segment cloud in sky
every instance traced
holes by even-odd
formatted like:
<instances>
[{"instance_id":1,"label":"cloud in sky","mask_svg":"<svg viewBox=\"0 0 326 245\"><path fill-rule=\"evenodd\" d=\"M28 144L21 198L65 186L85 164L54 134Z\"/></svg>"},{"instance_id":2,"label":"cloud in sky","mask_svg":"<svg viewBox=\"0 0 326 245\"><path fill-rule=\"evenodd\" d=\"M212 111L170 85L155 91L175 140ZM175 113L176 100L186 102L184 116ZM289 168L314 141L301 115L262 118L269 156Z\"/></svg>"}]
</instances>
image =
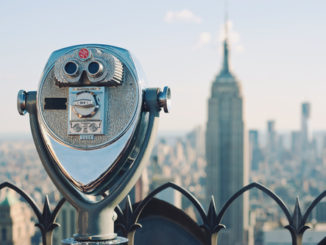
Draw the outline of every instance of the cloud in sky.
<instances>
[{"instance_id":1,"label":"cloud in sky","mask_svg":"<svg viewBox=\"0 0 326 245\"><path fill-rule=\"evenodd\" d=\"M198 40L194 48L200 48L204 46L208 45L212 43L212 34L209 32L201 32L198 38Z\"/></svg>"},{"instance_id":2,"label":"cloud in sky","mask_svg":"<svg viewBox=\"0 0 326 245\"><path fill-rule=\"evenodd\" d=\"M185 10L177 11L167 11L166 15L165 13L164 21L168 23L182 22L187 23L197 23L197 24L202 22L202 19L191 11L187 9L183 9Z\"/></svg>"}]
</instances>

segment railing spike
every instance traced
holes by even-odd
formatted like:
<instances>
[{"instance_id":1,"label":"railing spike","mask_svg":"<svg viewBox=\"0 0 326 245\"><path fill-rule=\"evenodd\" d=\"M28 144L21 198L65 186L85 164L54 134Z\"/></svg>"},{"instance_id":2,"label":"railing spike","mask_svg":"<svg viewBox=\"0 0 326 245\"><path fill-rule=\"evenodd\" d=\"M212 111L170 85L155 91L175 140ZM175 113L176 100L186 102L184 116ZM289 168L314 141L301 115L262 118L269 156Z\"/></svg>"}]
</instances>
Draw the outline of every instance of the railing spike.
<instances>
[{"instance_id":1,"label":"railing spike","mask_svg":"<svg viewBox=\"0 0 326 245\"><path fill-rule=\"evenodd\" d=\"M207 219L210 226L215 226L217 222L218 224L217 216L216 207L214 197L212 194L207 214Z\"/></svg>"}]
</instances>

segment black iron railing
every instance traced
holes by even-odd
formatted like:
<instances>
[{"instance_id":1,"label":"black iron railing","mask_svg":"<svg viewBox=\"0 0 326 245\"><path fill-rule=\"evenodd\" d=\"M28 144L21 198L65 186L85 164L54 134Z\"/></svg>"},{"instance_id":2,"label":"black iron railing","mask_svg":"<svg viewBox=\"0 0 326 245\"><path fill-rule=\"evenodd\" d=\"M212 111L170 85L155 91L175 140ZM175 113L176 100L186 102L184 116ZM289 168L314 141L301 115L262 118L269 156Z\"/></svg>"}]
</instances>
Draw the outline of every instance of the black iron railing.
<instances>
[{"instance_id":1,"label":"black iron railing","mask_svg":"<svg viewBox=\"0 0 326 245\"><path fill-rule=\"evenodd\" d=\"M199 214L201 221L197 224L203 232L202 244L216 245L219 233L222 229L228 229L221 222L225 213L234 201L246 192L252 189L258 189L274 200L285 216L288 223L284 228L290 232L292 241L292 245L302 245L302 239L305 231L310 228L307 224L308 217L316 206L326 195L326 191L322 192L310 205L303 215L297 198L294 210L291 214L288 208L281 199L273 192L269 189L258 183L252 183L242 188L237 192L227 201L218 213L216 209L214 200L212 197L207 213L204 209L200 202L187 190L173 183L166 183L153 191L134 208L128 196L124 210L119 207L115 210L118 215L116 225L124 236L129 238L129 245L133 245L135 241L135 232L142 227L141 222L139 222L140 217L148 205L155 197L159 193L169 188L171 188L179 192L190 201ZM5 182L0 185L0 190L4 188L8 188L13 190L21 196L29 205L37 217L38 221L35 225L39 228L42 235L42 239L43 245L52 245L52 239L53 231L58 225L55 221L59 211L65 201L64 197L60 200L52 211L49 206L49 202L46 195L42 212L33 199L21 189L11 183ZM326 244L321 241L319 245Z\"/></svg>"}]
</instances>

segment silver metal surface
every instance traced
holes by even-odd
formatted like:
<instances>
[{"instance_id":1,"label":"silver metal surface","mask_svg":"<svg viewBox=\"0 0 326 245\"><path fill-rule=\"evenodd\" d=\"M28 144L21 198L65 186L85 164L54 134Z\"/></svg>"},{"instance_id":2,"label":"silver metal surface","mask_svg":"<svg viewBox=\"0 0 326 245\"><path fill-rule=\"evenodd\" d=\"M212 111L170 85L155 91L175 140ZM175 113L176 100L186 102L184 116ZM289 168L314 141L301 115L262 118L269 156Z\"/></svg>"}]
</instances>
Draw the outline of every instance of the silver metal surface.
<instances>
[{"instance_id":1,"label":"silver metal surface","mask_svg":"<svg viewBox=\"0 0 326 245\"><path fill-rule=\"evenodd\" d=\"M105 103L105 87L69 87L69 108L68 131L68 135L96 135L104 133L105 121L105 110L106 112Z\"/></svg>"},{"instance_id":2,"label":"silver metal surface","mask_svg":"<svg viewBox=\"0 0 326 245\"><path fill-rule=\"evenodd\" d=\"M142 171L149 157L154 141L158 122L159 110L159 106L157 102L157 94L158 88L153 89L146 89L144 92L144 99L147 105L147 112L142 112L142 119L139 123L140 126L134 141L130 150L126 150L116 165L122 168L117 176L112 176L101 183L98 187L99 191L103 190L110 189L109 194L103 200L96 202L90 201L77 189L72 186L65 174L58 167L58 161L49 154L45 147L47 145L42 136L36 113L35 106L36 92L29 92L27 103L28 112L30 113L30 121L34 142L42 162L48 174L59 190L72 205L77 209L78 215L78 226L77 233L86 236L94 234L105 234L114 233L114 221L115 219L114 208L127 194L136 182Z\"/></svg>"},{"instance_id":3,"label":"silver metal surface","mask_svg":"<svg viewBox=\"0 0 326 245\"><path fill-rule=\"evenodd\" d=\"M93 235L81 235L77 234L73 235L73 238L78 241L100 241L109 240L113 240L117 238L117 234L112 232L112 233L107 234Z\"/></svg>"},{"instance_id":4,"label":"silver metal surface","mask_svg":"<svg viewBox=\"0 0 326 245\"><path fill-rule=\"evenodd\" d=\"M74 46L59 50L52 54L46 66L37 92L28 92L25 99L26 105L20 107L29 111L31 128L35 145L45 169L52 180L59 190L65 197L78 211L76 241L90 240L86 242L77 244L91 244L95 240L107 240L105 244L121 244L115 243L114 224L116 217L114 210L115 206L123 199L135 184L148 160L153 145L158 123L159 111L162 106L167 111L170 94L169 88L161 92L158 88L143 89L144 78L140 68L127 50L107 45L88 44ZM110 193L100 200L95 201L90 198L105 192Z\"/></svg>"},{"instance_id":5,"label":"silver metal surface","mask_svg":"<svg viewBox=\"0 0 326 245\"><path fill-rule=\"evenodd\" d=\"M18 92L17 101L17 109L20 115L24 115L26 112L26 92L25 90L21 90Z\"/></svg>"},{"instance_id":6,"label":"silver metal surface","mask_svg":"<svg viewBox=\"0 0 326 245\"><path fill-rule=\"evenodd\" d=\"M134 66L129 66L127 62L125 62L124 82L120 86L107 88L105 100L100 102L106 108L104 117L107 125L104 129L103 134L95 136L93 140L80 140L80 136L74 136L67 133L68 112L64 110L44 110L45 99L54 97L65 98L69 97L69 88L63 87L58 87L55 83L56 80L53 69L51 65L47 65L44 71L44 75L40 83L37 101L40 125L44 125L47 132L58 141L72 148L87 150L104 147L115 142L127 131L134 120L138 120L141 107L141 95L142 91L140 81L134 68ZM64 57L78 54L79 48L72 48ZM53 60L51 55L48 63L56 64L56 59ZM124 61L123 56L118 59Z\"/></svg>"},{"instance_id":7,"label":"silver metal surface","mask_svg":"<svg viewBox=\"0 0 326 245\"><path fill-rule=\"evenodd\" d=\"M128 142L133 132L129 130L117 141L109 146L89 151L84 151L67 147L58 142L48 135L44 138L49 148L53 150L50 152L54 159L56 159L59 167L71 182L80 189L89 192L102 182L96 181L102 176L108 174L116 161L121 158L122 153L126 147L125 142Z\"/></svg>"},{"instance_id":8,"label":"silver metal surface","mask_svg":"<svg viewBox=\"0 0 326 245\"><path fill-rule=\"evenodd\" d=\"M161 109L162 107L165 113L169 113L171 109L171 91L169 87L165 86L162 92L161 90L158 95L158 101Z\"/></svg>"},{"instance_id":9,"label":"silver metal surface","mask_svg":"<svg viewBox=\"0 0 326 245\"><path fill-rule=\"evenodd\" d=\"M139 77L134 65L130 65L130 56L112 52L108 52L106 48L111 46L91 48L87 47L73 47L62 55L56 61L55 54L51 56L44 71L44 76L40 83L37 101L40 127L49 152L58 164L59 168L69 181L80 190L87 193L96 190L109 175L113 166L121 158L121 154L125 151L136 128L142 105L141 86L143 78ZM94 87L60 87L56 85L57 73L63 76L62 67L71 60L78 60L80 50L89 50L87 64L79 65L81 70L85 70L90 62L105 57L120 57L113 59L124 61L124 79L120 86L114 87L100 86L100 84ZM67 98L67 110L44 110L45 98L54 98L52 97Z\"/></svg>"},{"instance_id":10,"label":"silver metal surface","mask_svg":"<svg viewBox=\"0 0 326 245\"><path fill-rule=\"evenodd\" d=\"M127 238L121 237L117 237L117 238L113 240L101 241L78 241L73 238L64 239L62 242L63 245L108 245L123 244L127 244L128 240Z\"/></svg>"},{"instance_id":11,"label":"silver metal surface","mask_svg":"<svg viewBox=\"0 0 326 245\"><path fill-rule=\"evenodd\" d=\"M67 54L61 57L55 62L54 67L54 75L56 79L56 82L60 87L65 86L98 85L107 86L116 86L120 85L123 81L123 74L124 70L122 62L118 58L107 52L103 49L99 48L90 48L86 47L86 48L72 50ZM72 62L76 64L78 68L77 71L72 74L67 74L65 67L68 62ZM100 71L94 74L89 71L89 65L92 63L98 63L100 67ZM87 49L88 54L86 58L80 58L80 52ZM86 81L82 81L82 76L84 72L89 80Z\"/></svg>"}]
</instances>

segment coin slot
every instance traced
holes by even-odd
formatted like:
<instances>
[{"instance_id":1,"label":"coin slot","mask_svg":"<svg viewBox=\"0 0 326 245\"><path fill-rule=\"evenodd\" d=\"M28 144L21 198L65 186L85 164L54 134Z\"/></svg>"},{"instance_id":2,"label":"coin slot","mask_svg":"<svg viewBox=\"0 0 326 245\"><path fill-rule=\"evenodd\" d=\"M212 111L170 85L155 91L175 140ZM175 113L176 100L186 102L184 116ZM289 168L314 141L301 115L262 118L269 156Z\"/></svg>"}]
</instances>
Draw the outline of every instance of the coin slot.
<instances>
[{"instance_id":1,"label":"coin slot","mask_svg":"<svg viewBox=\"0 0 326 245\"><path fill-rule=\"evenodd\" d=\"M44 109L47 110L66 110L67 108L67 104L66 106L67 100L67 98L45 98L45 102Z\"/></svg>"}]
</instances>

